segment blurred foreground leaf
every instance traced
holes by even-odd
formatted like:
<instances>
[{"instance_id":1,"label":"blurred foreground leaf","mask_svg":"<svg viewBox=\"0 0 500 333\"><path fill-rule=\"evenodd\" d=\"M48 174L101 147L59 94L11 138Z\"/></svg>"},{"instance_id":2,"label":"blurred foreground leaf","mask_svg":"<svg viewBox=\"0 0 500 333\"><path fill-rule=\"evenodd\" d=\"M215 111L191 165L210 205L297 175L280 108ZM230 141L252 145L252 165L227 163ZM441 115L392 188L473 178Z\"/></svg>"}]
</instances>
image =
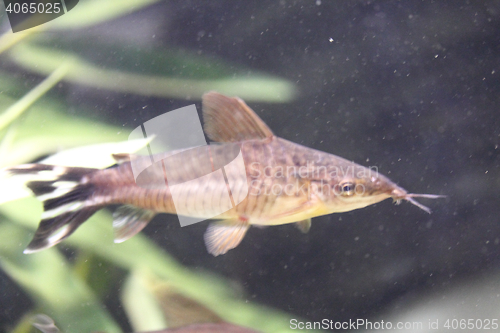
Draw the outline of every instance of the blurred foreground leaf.
<instances>
[{"instance_id":1,"label":"blurred foreground leaf","mask_svg":"<svg viewBox=\"0 0 500 333\"><path fill-rule=\"evenodd\" d=\"M94 121L78 117L70 116L60 111L65 107L61 104L51 99L44 98L31 107L28 115L22 119L22 123L16 128L14 138L6 149L2 149L2 156L0 156L0 167L20 164L47 155L51 154L63 149L93 143L122 141L127 139L127 133L122 133L123 128L111 126ZM0 96L0 101L8 98Z\"/></svg>"},{"instance_id":2,"label":"blurred foreground leaf","mask_svg":"<svg viewBox=\"0 0 500 333\"><path fill-rule=\"evenodd\" d=\"M123 290L122 296L124 307L130 317L137 317L136 321L132 320L132 324L136 331L145 331L153 329L150 325L151 319L146 320L153 312L155 316L155 320L162 323L162 327L175 328L188 326L193 324L210 323L224 323L223 319L211 310L205 307L194 300L178 292L174 286L168 280L162 279L154 275L150 270L137 270L131 272ZM147 310L140 305L147 301ZM147 315L136 316L143 312L148 312L149 316Z\"/></svg>"},{"instance_id":3,"label":"blurred foreground leaf","mask_svg":"<svg viewBox=\"0 0 500 333\"><path fill-rule=\"evenodd\" d=\"M39 305L56 320L63 329L69 332L79 332L86 333L99 330L103 330L109 333L121 331L107 311L100 303L85 283L72 273L70 265L57 249L49 249L33 255L26 255L22 254L23 245L20 241L28 240L31 234L27 229L9 222L0 223L0 265L5 272L28 292Z\"/></svg>"},{"instance_id":4,"label":"blurred foreground leaf","mask_svg":"<svg viewBox=\"0 0 500 333\"><path fill-rule=\"evenodd\" d=\"M24 314L22 318L20 319L16 325L10 332L11 333L33 333L34 329L32 324L33 322L33 316L36 315L32 312L27 312L29 313Z\"/></svg>"},{"instance_id":5,"label":"blurred foreground leaf","mask_svg":"<svg viewBox=\"0 0 500 333\"><path fill-rule=\"evenodd\" d=\"M150 331L163 329L167 327L167 323L156 300L147 287L142 276L136 272L132 272L128 277L124 285L122 295L122 300L124 308L127 313L130 322L135 331Z\"/></svg>"},{"instance_id":6,"label":"blurred foreground leaf","mask_svg":"<svg viewBox=\"0 0 500 333\"><path fill-rule=\"evenodd\" d=\"M83 146L78 147L65 150L50 156L39 163L55 165L93 168L104 169L117 163L112 154L131 154L139 150L144 147L154 139L154 136L151 136L146 139L136 139L127 141L112 143L101 143L93 145Z\"/></svg>"},{"instance_id":7,"label":"blurred foreground leaf","mask_svg":"<svg viewBox=\"0 0 500 333\"><path fill-rule=\"evenodd\" d=\"M76 53L69 51L63 51L26 42L13 47L10 53L11 59L19 65L29 70L42 75L49 75L62 61L71 60L73 65L68 71L65 80L98 88L121 92L126 92L148 96L182 98L200 98L203 93L213 90L231 96L236 95L249 101L284 102L289 101L294 98L296 92L293 84L288 81L264 74L231 75L202 79L139 74L128 71L108 68L93 64ZM170 67L171 58L163 57L163 63L155 64L160 67ZM205 60L200 57L199 63L203 64Z\"/></svg>"},{"instance_id":8,"label":"blurred foreground leaf","mask_svg":"<svg viewBox=\"0 0 500 333\"><path fill-rule=\"evenodd\" d=\"M0 130L4 129L16 119L25 111L37 100L42 96L63 78L67 71L69 67L69 63L64 63L58 67L43 81L41 83L20 99L13 105L2 113L0 116Z\"/></svg>"},{"instance_id":9,"label":"blurred foreground leaf","mask_svg":"<svg viewBox=\"0 0 500 333\"><path fill-rule=\"evenodd\" d=\"M113 233L111 229L111 215L105 211L100 211L87 221L72 235L64 242L99 256L118 266L131 271L149 270L160 278L170 282L174 288L184 295L209 308L226 321L266 332L290 332L289 322L291 317L285 313L255 304L250 303L234 294L233 290L229 289L226 281L206 272L197 272L183 267L170 256L141 234L137 235L123 243L117 244L113 243ZM5 215L9 220L18 221L21 225L35 230L37 226L41 212L41 204L35 198L27 198L4 204L0 206L0 213ZM24 238L23 245L27 245L28 239ZM17 245L18 251L22 253L22 248ZM200 255L211 255L204 253Z\"/></svg>"},{"instance_id":10,"label":"blurred foreground leaf","mask_svg":"<svg viewBox=\"0 0 500 333\"><path fill-rule=\"evenodd\" d=\"M55 29L78 28L89 26L108 21L124 15L127 15L159 1L160 0L108 0L104 1L100 0L79 0L78 5L64 15L55 20L48 22L46 28L50 30Z\"/></svg>"}]
</instances>

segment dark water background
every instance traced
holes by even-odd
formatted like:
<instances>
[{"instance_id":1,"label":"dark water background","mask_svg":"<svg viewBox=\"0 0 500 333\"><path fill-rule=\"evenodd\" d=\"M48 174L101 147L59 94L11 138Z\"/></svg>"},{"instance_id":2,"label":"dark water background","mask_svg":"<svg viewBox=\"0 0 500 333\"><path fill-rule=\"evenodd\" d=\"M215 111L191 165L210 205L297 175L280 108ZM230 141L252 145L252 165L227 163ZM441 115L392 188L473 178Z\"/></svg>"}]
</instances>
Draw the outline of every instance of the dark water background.
<instances>
[{"instance_id":1,"label":"dark water background","mask_svg":"<svg viewBox=\"0 0 500 333\"><path fill-rule=\"evenodd\" d=\"M310 232L306 236L291 225L251 229L240 246L223 256L214 258L206 253L203 238L207 223L181 228L175 216L158 215L144 232L185 265L217 272L238 283L249 300L271 306L310 320L332 319L338 321L376 316L397 304L406 304L422 294L432 294L462 281L487 276L498 271L500 260L499 150L500 138L500 1L227 1L170 1L154 5L131 15L81 31L68 33L68 38L86 38L103 43L119 40L131 47L144 48L161 45L195 51L203 55L214 55L252 71L263 71L295 82L299 91L297 99L289 104L248 103L278 136L317 149L338 155L366 166L377 166L380 172L411 192L446 194L448 199L423 202L433 210L431 216L406 202L396 207L388 200L361 210L315 218ZM66 83L58 88L70 102L94 107L95 114L86 115L116 125L134 127L158 114L189 104L184 100L172 100L114 93ZM23 300L14 287L7 284L9 292L0 301L2 322L14 321L24 304L10 304L13 299ZM100 56L100 51L90 44L85 53Z\"/></svg>"}]
</instances>

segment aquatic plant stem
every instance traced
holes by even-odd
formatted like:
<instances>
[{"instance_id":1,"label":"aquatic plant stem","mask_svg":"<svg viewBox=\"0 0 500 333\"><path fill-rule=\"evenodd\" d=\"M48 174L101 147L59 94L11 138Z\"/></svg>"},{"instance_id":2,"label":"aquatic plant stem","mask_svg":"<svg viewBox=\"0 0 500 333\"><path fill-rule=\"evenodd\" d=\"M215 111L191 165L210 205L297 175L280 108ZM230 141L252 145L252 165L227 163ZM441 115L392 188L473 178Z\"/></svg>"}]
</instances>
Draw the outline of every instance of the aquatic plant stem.
<instances>
[{"instance_id":1,"label":"aquatic plant stem","mask_svg":"<svg viewBox=\"0 0 500 333\"><path fill-rule=\"evenodd\" d=\"M67 73L71 66L71 61L66 61L55 70L49 76L13 105L7 109L4 113L0 115L0 130L4 129L9 125L23 113L36 101L59 82Z\"/></svg>"}]
</instances>

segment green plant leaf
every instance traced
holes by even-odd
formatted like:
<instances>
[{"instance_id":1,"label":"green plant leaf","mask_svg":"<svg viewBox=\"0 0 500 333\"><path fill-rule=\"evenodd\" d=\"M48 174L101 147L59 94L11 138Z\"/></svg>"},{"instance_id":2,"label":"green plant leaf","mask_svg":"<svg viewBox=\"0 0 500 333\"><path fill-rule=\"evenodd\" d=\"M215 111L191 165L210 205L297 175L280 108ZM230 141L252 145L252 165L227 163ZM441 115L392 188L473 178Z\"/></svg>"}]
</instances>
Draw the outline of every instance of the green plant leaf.
<instances>
[{"instance_id":1,"label":"green plant leaf","mask_svg":"<svg viewBox=\"0 0 500 333\"><path fill-rule=\"evenodd\" d=\"M0 167L10 166L27 162L44 156L49 155L61 150L77 146L105 142L126 141L128 132L123 132L123 127L116 127L90 120L78 117L70 116L62 112L64 105L48 98L43 98L31 107L29 113L23 120L16 131L15 138L7 149L3 149L0 158Z\"/></svg>"},{"instance_id":2,"label":"green plant leaf","mask_svg":"<svg viewBox=\"0 0 500 333\"><path fill-rule=\"evenodd\" d=\"M75 8L64 15L54 20L17 33L8 32L0 37L0 54L26 38L43 36L45 31L54 31L68 29L73 29L82 28L105 22L133 12L141 9L154 3L160 0L108 0L104 1L100 0L80 0L78 4Z\"/></svg>"},{"instance_id":3,"label":"green plant leaf","mask_svg":"<svg viewBox=\"0 0 500 333\"><path fill-rule=\"evenodd\" d=\"M25 290L31 295L41 309L55 319L63 331L86 333L99 330L110 333L122 331L85 283L72 273L69 263L56 249L50 249L30 256L22 254L22 241L28 240L31 233L27 230L18 225L5 221L0 224L0 267Z\"/></svg>"},{"instance_id":4,"label":"green plant leaf","mask_svg":"<svg viewBox=\"0 0 500 333\"><path fill-rule=\"evenodd\" d=\"M102 89L159 97L190 98L200 98L202 94L208 91L215 90L228 95L236 95L249 101L284 102L292 100L295 96L295 88L293 84L285 80L264 74L231 75L220 77L197 79L178 77L170 77L155 75L147 75L103 67L92 63L70 51L63 51L24 42L12 48L9 53L12 60L22 67L39 74L46 75L54 70L62 61L71 60L73 65L68 71L65 80ZM163 66L169 67L169 58L165 58Z\"/></svg>"},{"instance_id":5,"label":"green plant leaf","mask_svg":"<svg viewBox=\"0 0 500 333\"><path fill-rule=\"evenodd\" d=\"M158 303L145 284L144 279L137 271L133 271L128 277L123 287L122 297L122 301L124 308L127 313L130 322L135 331L150 331L163 329L167 327L167 324Z\"/></svg>"},{"instance_id":6,"label":"green plant leaf","mask_svg":"<svg viewBox=\"0 0 500 333\"><path fill-rule=\"evenodd\" d=\"M123 243L117 244L113 243L113 234L111 226L112 216L105 211L99 211L85 223L64 242L104 258L115 265L131 271L140 270L149 270L160 278L170 282L179 292L212 310L225 320L242 326L255 328L264 332L290 332L289 324L291 317L285 313L263 306L250 303L234 294L233 290L227 287L230 283L207 272L194 271L183 267L170 256L141 234L137 235ZM0 205L0 213L23 226L28 228L35 229L41 213L41 204L35 198L27 198ZM29 240L25 239L21 244L27 244Z\"/></svg>"},{"instance_id":7,"label":"green plant leaf","mask_svg":"<svg viewBox=\"0 0 500 333\"><path fill-rule=\"evenodd\" d=\"M131 154L139 150L144 147L154 139L154 135L144 139L137 139L126 141L113 143L101 143L93 145L82 146L65 150L52 155L47 158L39 162L45 164L66 166L81 167L104 169L112 165L116 164L116 160L111 155L120 153Z\"/></svg>"},{"instance_id":8,"label":"green plant leaf","mask_svg":"<svg viewBox=\"0 0 500 333\"><path fill-rule=\"evenodd\" d=\"M48 22L46 29L52 30L55 29L80 28L106 22L121 16L127 15L159 1L160 0L108 0L104 1L100 0L80 0L76 7L64 15L55 20Z\"/></svg>"},{"instance_id":9,"label":"green plant leaf","mask_svg":"<svg viewBox=\"0 0 500 333\"><path fill-rule=\"evenodd\" d=\"M16 119L32 105L36 101L42 96L63 78L70 66L70 64L66 62L58 67L44 80L0 115L0 130L4 129Z\"/></svg>"}]
</instances>

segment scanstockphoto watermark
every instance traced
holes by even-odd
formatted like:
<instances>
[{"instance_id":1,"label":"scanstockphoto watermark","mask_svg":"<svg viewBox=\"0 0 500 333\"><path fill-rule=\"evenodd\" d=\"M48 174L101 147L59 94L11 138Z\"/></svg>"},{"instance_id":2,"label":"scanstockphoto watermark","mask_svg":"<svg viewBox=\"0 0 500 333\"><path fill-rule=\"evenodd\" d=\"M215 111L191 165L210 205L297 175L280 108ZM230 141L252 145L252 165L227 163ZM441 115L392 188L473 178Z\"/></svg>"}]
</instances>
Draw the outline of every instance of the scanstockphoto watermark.
<instances>
[{"instance_id":1,"label":"scanstockphoto watermark","mask_svg":"<svg viewBox=\"0 0 500 333\"><path fill-rule=\"evenodd\" d=\"M297 178L291 182L283 183L276 183L278 182L271 183L266 186L262 186L266 179L255 179L250 182L251 193L257 196L261 195L268 196L295 196L302 195L306 196L314 193L324 197L335 196L339 196L349 194L362 195L366 193L366 187L364 184L344 183L333 183L323 180L316 182L300 182Z\"/></svg>"},{"instance_id":2,"label":"scanstockphoto watermark","mask_svg":"<svg viewBox=\"0 0 500 333\"><path fill-rule=\"evenodd\" d=\"M250 188L254 195L271 195L276 196L285 195L289 196L298 195L307 195L311 193L315 193L325 196L336 196L343 195L349 192L349 194L363 195L366 191L366 186L362 183L356 183L348 181L349 179L378 179L378 169L376 166L364 167L357 165L354 162L340 166L330 165L332 166L317 165L311 161L306 161L305 165L296 166L263 165L258 162L251 163L249 167L250 183ZM311 182L303 182L302 179L315 180ZM338 182L338 179L347 181Z\"/></svg>"},{"instance_id":3,"label":"scanstockphoto watermark","mask_svg":"<svg viewBox=\"0 0 500 333\"><path fill-rule=\"evenodd\" d=\"M327 177L331 179L336 178L365 178L378 177L378 167L374 166L365 167L358 165L353 162L338 166L336 165L318 165L313 161L306 161L305 165L296 166L264 165L258 162L254 162L250 164L251 178L258 178L262 177L273 178L288 178L293 176L303 178L323 178Z\"/></svg>"},{"instance_id":4,"label":"scanstockphoto watermark","mask_svg":"<svg viewBox=\"0 0 500 333\"><path fill-rule=\"evenodd\" d=\"M317 330L321 329L326 330L356 330L360 329L369 330L422 330L424 326L422 322L417 321L413 322L394 322L381 320L379 321L372 321L365 319L360 319L345 321L336 321L328 319L324 319L321 321L315 321L311 322L307 321L300 321L296 319L290 319L290 328L293 330Z\"/></svg>"}]
</instances>

